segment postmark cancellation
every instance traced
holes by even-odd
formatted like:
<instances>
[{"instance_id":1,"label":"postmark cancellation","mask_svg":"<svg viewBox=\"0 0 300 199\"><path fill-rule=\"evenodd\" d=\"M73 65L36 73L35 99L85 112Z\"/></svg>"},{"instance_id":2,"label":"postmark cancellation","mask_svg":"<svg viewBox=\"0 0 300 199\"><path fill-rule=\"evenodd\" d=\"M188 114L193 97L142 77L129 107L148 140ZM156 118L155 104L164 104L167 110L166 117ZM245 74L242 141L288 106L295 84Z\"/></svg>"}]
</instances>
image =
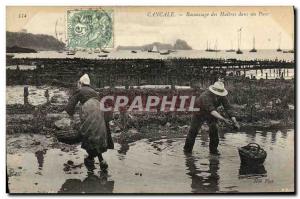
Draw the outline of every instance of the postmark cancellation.
<instances>
[{"instance_id":1,"label":"postmark cancellation","mask_svg":"<svg viewBox=\"0 0 300 199\"><path fill-rule=\"evenodd\" d=\"M72 49L83 48L113 48L113 10L93 9L82 9L78 10L67 10L67 38L68 48L74 48Z\"/></svg>"}]
</instances>

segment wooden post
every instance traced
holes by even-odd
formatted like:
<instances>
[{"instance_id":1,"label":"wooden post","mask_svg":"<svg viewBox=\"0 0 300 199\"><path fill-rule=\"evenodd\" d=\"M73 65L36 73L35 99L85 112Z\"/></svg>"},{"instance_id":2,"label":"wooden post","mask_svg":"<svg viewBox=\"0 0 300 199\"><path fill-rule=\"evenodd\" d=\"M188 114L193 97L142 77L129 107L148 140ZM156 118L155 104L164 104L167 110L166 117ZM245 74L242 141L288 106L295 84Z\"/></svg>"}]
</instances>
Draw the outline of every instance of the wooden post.
<instances>
[{"instance_id":1,"label":"wooden post","mask_svg":"<svg viewBox=\"0 0 300 199\"><path fill-rule=\"evenodd\" d=\"M25 85L24 88L24 105L30 104L29 103L28 98L29 94L29 90L28 85Z\"/></svg>"},{"instance_id":2,"label":"wooden post","mask_svg":"<svg viewBox=\"0 0 300 199\"><path fill-rule=\"evenodd\" d=\"M47 103L49 103L49 96L50 98L49 94L49 90L47 88L44 94L45 98L46 96Z\"/></svg>"}]
</instances>

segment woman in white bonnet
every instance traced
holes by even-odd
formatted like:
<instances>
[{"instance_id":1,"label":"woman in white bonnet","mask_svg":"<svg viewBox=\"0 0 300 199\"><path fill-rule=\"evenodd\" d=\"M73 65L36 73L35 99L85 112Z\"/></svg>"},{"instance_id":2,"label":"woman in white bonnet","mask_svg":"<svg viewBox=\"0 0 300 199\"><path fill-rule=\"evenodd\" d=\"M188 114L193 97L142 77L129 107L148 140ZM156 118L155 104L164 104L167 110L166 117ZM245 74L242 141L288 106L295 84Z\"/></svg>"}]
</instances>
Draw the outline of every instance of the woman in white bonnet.
<instances>
[{"instance_id":1,"label":"woman in white bonnet","mask_svg":"<svg viewBox=\"0 0 300 199\"><path fill-rule=\"evenodd\" d=\"M88 155L84 161L85 164L89 170L94 170L94 158L98 157L100 164L101 170L106 170L108 166L105 160L103 159L102 154L108 150L106 149L113 149L114 147L112 139L110 132L108 121L105 121L104 112L100 110L100 105L99 96L97 92L90 86L90 79L88 75L84 74L78 82L78 89L74 93L69 99L67 106L65 108L66 112L71 116L74 114L76 105L79 101L82 105L80 114L81 124L79 131L81 138L82 143L81 147L87 151Z\"/></svg>"}]
</instances>

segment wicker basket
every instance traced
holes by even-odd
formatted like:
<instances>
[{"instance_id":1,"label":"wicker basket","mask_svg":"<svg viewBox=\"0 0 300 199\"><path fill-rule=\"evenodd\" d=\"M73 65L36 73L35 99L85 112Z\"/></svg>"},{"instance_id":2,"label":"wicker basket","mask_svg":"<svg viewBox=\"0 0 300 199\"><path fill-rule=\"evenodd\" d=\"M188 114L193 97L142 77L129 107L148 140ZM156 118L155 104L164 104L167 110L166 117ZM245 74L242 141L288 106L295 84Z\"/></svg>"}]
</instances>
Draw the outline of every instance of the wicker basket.
<instances>
[{"instance_id":1,"label":"wicker basket","mask_svg":"<svg viewBox=\"0 0 300 199\"><path fill-rule=\"evenodd\" d=\"M56 121L55 124L56 130L55 135L60 142L63 142L69 144L75 144L80 142L80 136L79 131L78 131L74 129L79 129L79 123L78 123L71 125L70 119L63 118L63 119Z\"/></svg>"},{"instance_id":2,"label":"wicker basket","mask_svg":"<svg viewBox=\"0 0 300 199\"><path fill-rule=\"evenodd\" d=\"M65 130L57 130L55 133L55 135L58 140L58 141L68 144L76 144L80 142L81 140L80 134L76 131L72 130L67 131Z\"/></svg>"},{"instance_id":3,"label":"wicker basket","mask_svg":"<svg viewBox=\"0 0 300 199\"><path fill-rule=\"evenodd\" d=\"M238 148L239 153L242 165L259 165L263 164L267 156L267 154L265 150L260 147L261 146L255 143L250 143L246 146Z\"/></svg>"}]
</instances>

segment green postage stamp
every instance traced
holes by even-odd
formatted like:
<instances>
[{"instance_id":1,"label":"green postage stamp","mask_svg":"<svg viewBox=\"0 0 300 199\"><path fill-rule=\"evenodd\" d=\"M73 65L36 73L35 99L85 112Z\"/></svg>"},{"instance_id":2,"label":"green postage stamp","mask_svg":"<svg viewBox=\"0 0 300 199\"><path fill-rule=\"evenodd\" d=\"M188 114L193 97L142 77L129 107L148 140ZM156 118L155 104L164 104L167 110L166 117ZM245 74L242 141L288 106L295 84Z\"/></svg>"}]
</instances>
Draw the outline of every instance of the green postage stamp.
<instances>
[{"instance_id":1,"label":"green postage stamp","mask_svg":"<svg viewBox=\"0 0 300 199\"><path fill-rule=\"evenodd\" d=\"M113 48L113 10L93 9L87 10L67 10L67 33L68 47L71 48L101 48L99 49L106 48Z\"/></svg>"}]
</instances>

